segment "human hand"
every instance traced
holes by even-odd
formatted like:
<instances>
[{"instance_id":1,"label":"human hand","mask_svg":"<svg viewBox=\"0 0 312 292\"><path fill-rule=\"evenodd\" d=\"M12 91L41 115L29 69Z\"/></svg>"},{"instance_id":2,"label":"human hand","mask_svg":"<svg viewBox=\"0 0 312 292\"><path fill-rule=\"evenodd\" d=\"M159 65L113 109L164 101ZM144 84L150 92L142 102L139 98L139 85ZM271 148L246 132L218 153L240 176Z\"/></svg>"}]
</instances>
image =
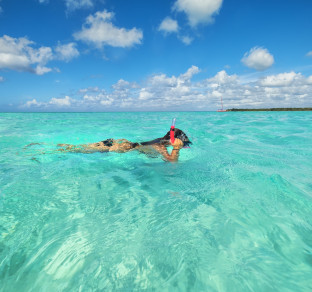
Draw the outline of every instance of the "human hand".
<instances>
[{"instance_id":1,"label":"human hand","mask_svg":"<svg viewBox=\"0 0 312 292\"><path fill-rule=\"evenodd\" d=\"M180 139L176 138L175 137L174 143L171 143L171 145L172 145L174 149L179 149L183 148L184 144L183 143Z\"/></svg>"}]
</instances>

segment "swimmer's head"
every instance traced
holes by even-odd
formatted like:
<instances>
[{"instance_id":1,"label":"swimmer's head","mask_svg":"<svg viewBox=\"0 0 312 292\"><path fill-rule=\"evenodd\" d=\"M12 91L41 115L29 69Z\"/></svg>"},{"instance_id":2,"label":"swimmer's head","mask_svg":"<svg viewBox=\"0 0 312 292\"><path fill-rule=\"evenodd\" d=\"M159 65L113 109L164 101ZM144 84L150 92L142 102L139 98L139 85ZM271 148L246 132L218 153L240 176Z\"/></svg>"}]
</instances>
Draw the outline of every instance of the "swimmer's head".
<instances>
[{"instance_id":1,"label":"swimmer's head","mask_svg":"<svg viewBox=\"0 0 312 292\"><path fill-rule=\"evenodd\" d=\"M183 147L187 147L192 143L187 136L183 131L177 128L174 128L174 138L180 139L183 143ZM162 139L163 142L168 142L169 145L170 143L170 131L167 132L167 133Z\"/></svg>"}]
</instances>

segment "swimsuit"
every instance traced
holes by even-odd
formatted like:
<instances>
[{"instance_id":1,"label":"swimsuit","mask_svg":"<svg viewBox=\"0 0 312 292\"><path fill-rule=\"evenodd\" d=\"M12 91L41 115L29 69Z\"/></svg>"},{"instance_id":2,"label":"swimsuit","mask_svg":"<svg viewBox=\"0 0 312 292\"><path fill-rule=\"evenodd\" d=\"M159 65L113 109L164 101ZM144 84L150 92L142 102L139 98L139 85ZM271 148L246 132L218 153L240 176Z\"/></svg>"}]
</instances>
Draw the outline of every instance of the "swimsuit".
<instances>
[{"instance_id":1,"label":"swimsuit","mask_svg":"<svg viewBox=\"0 0 312 292\"><path fill-rule=\"evenodd\" d=\"M114 139L108 139L101 141L104 145L104 146L111 147L114 143L115 142ZM138 146L139 144L140 143L136 143L128 142L132 145L131 146L132 149Z\"/></svg>"},{"instance_id":2,"label":"swimsuit","mask_svg":"<svg viewBox=\"0 0 312 292\"><path fill-rule=\"evenodd\" d=\"M110 146L112 146L114 141L112 140L114 139L107 139L101 142L105 145L104 146L112 147Z\"/></svg>"}]
</instances>

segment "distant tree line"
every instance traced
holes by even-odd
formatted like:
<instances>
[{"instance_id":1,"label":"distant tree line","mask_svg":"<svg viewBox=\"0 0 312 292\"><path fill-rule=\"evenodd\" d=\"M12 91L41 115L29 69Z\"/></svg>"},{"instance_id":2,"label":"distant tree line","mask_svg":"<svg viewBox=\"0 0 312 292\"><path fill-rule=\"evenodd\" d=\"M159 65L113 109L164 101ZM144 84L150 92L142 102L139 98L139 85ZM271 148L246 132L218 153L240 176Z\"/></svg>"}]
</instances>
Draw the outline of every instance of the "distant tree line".
<instances>
[{"instance_id":1,"label":"distant tree line","mask_svg":"<svg viewBox=\"0 0 312 292\"><path fill-rule=\"evenodd\" d=\"M253 109L241 109L231 108L233 109L228 109L225 111L312 111L312 108L269 108Z\"/></svg>"}]
</instances>

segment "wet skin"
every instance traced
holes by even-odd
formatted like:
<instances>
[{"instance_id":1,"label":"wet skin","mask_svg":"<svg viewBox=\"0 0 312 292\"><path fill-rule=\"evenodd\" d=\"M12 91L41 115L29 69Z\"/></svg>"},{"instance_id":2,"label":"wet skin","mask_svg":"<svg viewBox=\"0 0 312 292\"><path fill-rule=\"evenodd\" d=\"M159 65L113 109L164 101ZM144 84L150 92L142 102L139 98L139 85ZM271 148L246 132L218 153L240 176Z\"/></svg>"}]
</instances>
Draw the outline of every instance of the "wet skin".
<instances>
[{"instance_id":1,"label":"wet skin","mask_svg":"<svg viewBox=\"0 0 312 292\"><path fill-rule=\"evenodd\" d=\"M157 143L150 145L139 145L139 144L135 147L133 147L133 143L125 139L113 140L112 146L107 146L102 142L93 143L87 144L76 145L66 144L59 144L56 146L63 147L57 151L68 152L84 153L105 152L112 152L123 153L131 151L136 150L148 155L151 151L155 151L161 154L163 159L167 161L174 162L178 161L179 153L180 149L183 147L183 143L180 139L176 138L175 139L174 143L169 142L165 147L165 145ZM166 147L167 146L174 146L170 155Z\"/></svg>"}]
</instances>

